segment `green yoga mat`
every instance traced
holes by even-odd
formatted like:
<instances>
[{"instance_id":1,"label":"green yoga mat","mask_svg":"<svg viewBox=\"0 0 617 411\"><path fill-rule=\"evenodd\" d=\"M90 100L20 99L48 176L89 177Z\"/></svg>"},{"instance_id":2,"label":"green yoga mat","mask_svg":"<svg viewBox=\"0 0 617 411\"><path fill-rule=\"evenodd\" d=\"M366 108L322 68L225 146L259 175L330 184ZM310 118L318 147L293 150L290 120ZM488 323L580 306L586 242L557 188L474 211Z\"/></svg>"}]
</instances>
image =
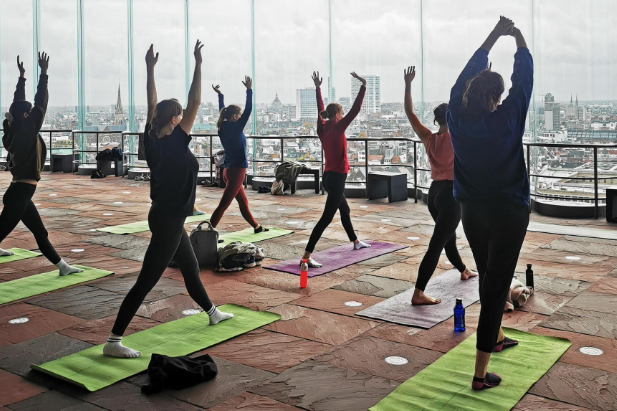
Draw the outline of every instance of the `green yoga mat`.
<instances>
[{"instance_id":1,"label":"green yoga mat","mask_svg":"<svg viewBox=\"0 0 617 411\"><path fill-rule=\"evenodd\" d=\"M40 253L31 251L19 248L12 248L7 250L13 252L15 255L7 256L0 256L0 264L15 261L22 260L42 255Z\"/></svg>"},{"instance_id":2,"label":"green yoga mat","mask_svg":"<svg viewBox=\"0 0 617 411\"><path fill-rule=\"evenodd\" d=\"M130 234L142 232L149 231L148 220L114 226L110 226L96 229L98 231L110 233L115 234ZM209 219L211 217L207 214L203 214L205 215L192 216L186 217L185 223L201 222Z\"/></svg>"},{"instance_id":3,"label":"green yoga mat","mask_svg":"<svg viewBox=\"0 0 617 411\"><path fill-rule=\"evenodd\" d=\"M565 339L531 334L508 328L506 335L519 341L519 346L492 355L489 365L489 370L499 375L503 379L499 387L475 392L471 388L476 352L476 339L473 335L397 388L379 403L370 409L370 411L428 410L451 410L488 411L509 410L516 405L532 385L542 377L570 346L571 342Z\"/></svg>"},{"instance_id":4,"label":"green yoga mat","mask_svg":"<svg viewBox=\"0 0 617 411\"><path fill-rule=\"evenodd\" d=\"M249 228L241 231L225 233L220 235L220 239L225 240L220 246L224 246L232 242L237 241L249 243L254 243L286 235L293 233L293 231L275 228L269 228L269 231L255 234L253 228Z\"/></svg>"},{"instance_id":5,"label":"green yoga mat","mask_svg":"<svg viewBox=\"0 0 617 411\"><path fill-rule=\"evenodd\" d=\"M147 330L141 331L123 338L123 344L143 353L140 357L132 359L123 359L104 356L102 352L103 345L95 346L74 354L40 365L31 365L31 368L64 380L91 391L96 391L147 369L152 354L156 353L171 356L182 356L204 349L273 322L281 319L278 314L267 312L256 312L241 306L229 304L219 307L222 312L234 313L234 318L222 322L214 326L208 326L208 316L204 313L191 316L159 325Z\"/></svg>"},{"instance_id":6,"label":"green yoga mat","mask_svg":"<svg viewBox=\"0 0 617 411\"><path fill-rule=\"evenodd\" d=\"M98 269L79 265L74 266L85 270L82 272L63 276L59 276L58 270L50 272L34 275L6 282L0 284L0 304L4 304L10 302L37 295L104 277L114 273L112 272Z\"/></svg>"}]
</instances>

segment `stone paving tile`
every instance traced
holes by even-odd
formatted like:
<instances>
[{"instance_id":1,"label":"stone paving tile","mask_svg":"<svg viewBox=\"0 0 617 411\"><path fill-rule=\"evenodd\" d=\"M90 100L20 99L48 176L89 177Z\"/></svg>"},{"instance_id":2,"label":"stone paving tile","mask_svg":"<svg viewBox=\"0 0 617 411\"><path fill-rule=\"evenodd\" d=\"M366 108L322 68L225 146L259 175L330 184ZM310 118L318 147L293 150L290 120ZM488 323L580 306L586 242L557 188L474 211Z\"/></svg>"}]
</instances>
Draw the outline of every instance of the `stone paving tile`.
<instances>
[{"instance_id":1,"label":"stone paving tile","mask_svg":"<svg viewBox=\"0 0 617 411\"><path fill-rule=\"evenodd\" d=\"M144 238L132 235L123 235L109 234L111 235L98 236L87 240L87 242L108 247L118 248L124 250L131 249L135 247L139 248L143 248L148 246L150 241Z\"/></svg>"},{"instance_id":2,"label":"stone paving tile","mask_svg":"<svg viewBox=\"0 0 617 411\"><path fill-rule=\"evenodd\" d=\"M178 400L187 405L191 404L200 407L208 409L224 402L246 391L251 391L252 387L262 384L276 375L272 373L256 369L229 361L222 358L213 357L218 369L218 374L215 379L186 389L170 391L172 390L164 391L163 394L168 395ZM135 382L144 383L148 377L143 374ZM156 408L156 410L166 410L166 408ZM110 408L105 403L104 408Z\"/></svg>"},{"instance_id":3,"label":"stone paving tile","mask_svg":"<svg viewBox=\"0 0 617 411\"><path fill-rule=\"evenodd\" d=\"M136 411L196 411L201 409L195 406L168 396L167 393L149 396L143 394L138 386L124 382L120 382L96 392L78 395L77 398L111 411L123 411L127 410ZM147 379L148 378L145 374L141 374ZM142 383L148 383L145 379ZM202 385L197 385L203 387Z\"/></svg>"},{"instance_id":4,"label":"stone paving tile","mask_svg":"<svg viewBox=\"0 0 617 411\"><path fill-rule=\"evenodd\" d=\"M109 255L115 257L134 261L143 262L144 257L147 247L146 245L145 247L128 249L129 250L115 251L110 253ZM113 249L110 248L110 250L115 250Z\"/></svg>"},{"instance_id":5,"label":"stone paving tile","mask_svg":"<svg viewBox=\"0 0 617 411\"><path fill-rule=\"evenodd\" d=\"M59 331L60 334L96 345L105 343L110 333L116 318L116 314L105 318L91 321L90 321ZM161 323L150 319L135 316L129 325L124 335L126 336L142 330L149 329Z\"/></svg>"},{"instance_id":6,"label":"stone paving tile","mask_svg":"<svg viewBox=\"0 0 617 411\"><path fill-rule=\"evenodd\" d=\"M175 295L175 296L147 303L141 305L136 314L136 315L154 320L160 322L167 322L179 319L185 316L182 312L188 309L197 309L203 311L195 301L190 296L184 295Z\"/></svg>"},{"instance_id":7,"label":"stone paving tile","mask_svg":"<svg viewBox=\"0 0 617 411\"><path fill-rule=\"evenodd\" d=\"M607 256L571 253L564 251L539 248L530 253L521 253L519 260L525 261L529 259L562 264L575 266L594 265L609 261L612 257ZM580 258L580 260L570 260L565 258L568 256L576 256Z\"/></svg>"},{"instance_id":8,"label":"stone paving tile","mask_svg":"<svg viewBox=\"0 0 617 411\"><path fill-rule=\"evenodd\" d=\"M0 368L25 377L30 371L30 364L40 364L54 360L83 350L93 345L55 333L50 334L6 347L0 348Z\"/></svg>"},{"instance_id":9,"label":"stone paving tile","mask_svg":"<svg viewBox=\"0 0 617 411\"><path fill-rule=\"evenodd\" d=\"M552 399L596 410L614 411L617 403L617 374L596 369L576 365L566 364L558 362L530 389L529 393Z\"/></svg>"},{"instance_id":10,"label":"stone paving tile","mask_svg":"<svg viewBox=\"0 0 617 411\"><path fill-rule=\"evenodd\" d=\"M550 315L570 301L573 297L568 297L540 292L536 292L533 296L529 298L524 306L518 309L524 311L537 313L539 314Z\"/></svg>"},{"instance_id":11,"label":"stone paving tile","mask_svg":"<svg viewBox=\"0 0 617 411\"><path fill-rule=\"evenodd\" d=\"M236 410L255 411L290 411L299 410L299 408L293 407L268 398L252 394L245 392L215 407L210 409L210 411L232 411Z\"/></svg>"},{"instance_id":12,"label":"stone paving tile","mask_svg":"<svg viewBox=\"0 0 617 411\"><path fill-rule=\"evenodd\" d=\"M526 394L521 400L511 411L592 411L589 409L576 406L573 405L555 401L529 394Z\"/></svg>"},{"instance_id":13,"label":"stone paving tile","mask_svg":"<svg viewBox=\"0 0 617 411\"><path fill-rule=\"evenodd\" d=\"M145 301L146 303L156 301L186 292L186 288L183 282L178 281L167 278L161 278L152 290L147 294ZM89 286L108 291L124 296L128 293L135 283L137 279L137 276L131 275L131 276L108 278L90 284Z\"/></svg>"},{"instance_id":14,"label":"stone paving tile","mask_svg":"<svg viewBox=\"0 0 617 411\"><path fill-rule=\"evenodd\" d=\"M352 339L378 325L376 321L368 321L357 318L352 318L344 316L287 304L275 308L269 311L275 312L281 315L281 319L264 327L265 329L315 341L334 345L338 345L348 340Z\"/></svg>"},{"instance_id":15,"label":"stone paving tile","mask_svg":"<svg viewBox=\"0 0 617 411\"><path fill-rule=\"evenodd\" d=\"M45 387L40 387L31 383L19 376L6 371L0 370L0 407L16 403L30 398L47 391Z\"/></svg>"},{"instance_id":16,"label":"stone paving tile","mask_svg":"<svg viewBox=\"0 0 617 411\"><path fill-rule=\"evenodd\" d=\"M607 338L617 339L617 315L610 314L564 306L542 322L540 326L571 332Z\"/></svg>"},{"instance_id":17,"label":"stone paving tile","mask_svg":"<svg viewBox=\"0 0 617 411\"><path fill-rule=\"evenodd\" d=\"M104 410L104 409L92 404L87 403L73 397L61 393L57 391L50 391L11 405L8 409L15 411L95 411Z\"/></svg>"},{"instance_id":18,"label":"stone paving tile","mask_svg":"<svg viewBox=\"0 0 617 411\"><path fill-rule=\"evenodd\" d=\"M617 294L617 278L606 277L591 286L587 291L598 293Z\"/></svg>"},{"instance_id":19,"label":"stone paving tile","mask_svg":"<svg viewBox=\"0 0 617 411\"><path fill-rule=\"evenodd\" d=\"M581 254L600 255L613 257L617 257L617 245L615 244L594 242L579 238L577 241L570 240L576 237L568 237L568 239L563 239L555 240L548 244L541 247L544 248L555 250L565 251L570 253Z\"/></svg>"},{"instance_id":20,"label":"stone paving tile","mask_svg":"<svg viewBox=\"0 0 617 411\"><path fill-rule=\"evenodd\" d=\"M578 295L589 287L592 283L584 281L549 277L551 276L537 275L534 272L534 287L536 291L569 297L574 297ZM517 275L518 279L525 283L525 279L524 275Z\"/></svg>"},{"instance_id":21,"label":"stone paving tile","mask_svg":"<svg viewBox=\"0 0 617 411\"><path fill-rule=\"evenodd\" d=\"M316 357L315 361L327 363L336 367L353 370L360 373L374 375L393 380L404 382L439 358L442 353L373 337L360 337L349 342L328 353ZM409 363L402 365L389 365L385 360L388 356L399 356L407 359Z\"/></svg>"},{"instance_id":22,"label":"stone paving tile","mask_svg":"<svg viewBox=\"0 0 617 411\"><path fill-rule=\"evenodd\" d=\"M567 264L560 261L539 261L532 258L519 258L516 269L517 275L524 277L526 269L526 264L531 263L535 275L542 275L557 278L562 278L576 280L581 280L591 282L597 281L603 277L613 269L610 265L582 265L576 266L572 264Z\"/></svg>"},{"instance_id":23,"label":"stone paving tile","mask_svg":"<svg viewBox=\"0 0 617 411\"><path fill-rule=\"evenodd\" d=\"M352 411L365 410L374 405L386 396L398 386L399 382L336 367L331 365L310 360L287 371L273 378L265 384L248 391L260 395L304 409L319 411L333 410L342 411Z\"/></svg>"},{"instance_id":24,"label":"stone paving tile","mask_svg":"<svg viewBox=\"0 0 617 411\"><path fill-rule=\"evenodd\" d=\"M534 327L531 331L535 334L549 335L568 339L573 343L559 361L571 364L595 368L611 372L617 371L617 340L590 336L575 333L560 331L542 327ZM580 347L592 347L599 348L604 351L604 355L596 356L586 355L580 352Z\"/></svg>"},{"instance_id":25,"label":"stone paving tile","mask_svg":"<svg viewBox=\"0 0 617 411\"><path fill-rule=\"evenodd\" d=\"M377 269L371 272L371 275L390 278L401 280L413 283L417 280L417 267L413 267L409 262L408 264L407 259L402 262L393 264L382 268ZM445 271L441 270L437 270L434 275Z\"/></svg>"},{"instance_id":26,"label":"stone paving tile","mask_svg":"<svg viewBox=\"0 0 617 411\"><path fill-rule=\"evenodd\" d=\"M354 316L356 312L363 310L384 300L385 299L381 298L338 290L328 289L312 295L296 300L292 304L324 311L332 312L338 314L350 316ZM353 305L346 305L347 302L354 303L361 303L361 305L351 304Z\"/></svg>"},{"instance_id":27,"label":"stone paving tile","mask_svg":"<svg viewBox=\"0 0 617 411\"><path fill-rule=\"evenodd\" d=\"M89 286L76 286L78 287L68 288L28 300L26 302L45 308L88 320L103 318L116 313L125 296L116 293Z\"/></svg>"},{"instance_id":28,"label":"stone paving tile","mask_svg":"<svg viewBox=\"0 0 617 411\"><path fill-rule=\"evenodd\" d=\"M217 357L274 373L280 373L307 360L332 349L331 345L312 341L288 335L264 330L256 330L201 351Z\"/></svg>"},{"instance_id":29,"label":"stone paving tile","mask_svg":"<svg viewBox=\"0 0 617 411\"><path fill-rule=\"evenodd\" d=\"M506 327L513 328L526 332L531 332L531 330L539 324L546 319L546 316L531 312L527 312L519 310L514 311L509 313L504 313L502 320L502 327Z\"/></svg>"},{"instance_id":30,"label":"stone paving tile","mask_svg":"<svg viewBox=\"0 0 617 411\"><path fill-rule=\"evenodd\" d=\"M612 294L589 292L591 291L586 291L573 299L566 305L570 308L581 309L600 312L601 313L605 313L617 316L617 295Z\"/></svg>"},{"instance_id":31,"label":"stone paving tile","mask_svg":"<svg viewBox=\"0 0 617 411\"><path fill-rule=\"evenodd\" d=\"M392 279L370 275L364 275L354 279L333 287L334 289L378 297L388 298L401 293L413 287L413 283L406 281Z\"/></svg>"},{"instance_id":32,"label":"stone paving tile","mask_svg":"<svg viewBox=\"0 0 617 411\"><path fill-rule=\"evenodd\" d=\"M362 261L357 264L377 269L393 264L397 263L403 260L405 260L405 256L403 256L393 253L388 253L390 254L385 254L378 257Z\"/></svg>"},{"instance_id":33,"label":"stone paving tile","mask_svg":"<svg viewBox=\"0 0 617 411\"><path fill-rule=\"evenodd\" d=\"M207 291L210 298L216 305L231 303L245 306L255 310L263 311L295 300L300 297L296 294L291 293L258 286L237 281L230 280L207 286Z\"/></svg>"},{"instance_id":34,"label":"stone paving tile","mask_svg":"<svg viewBox=\"0 0 617 411\"><path fill-rule=\"evenodd\" d=\"M35 338L82 323L84 320L43 308L23 303L16 303L0 307L0 347L25 341ZM18 318L27 318L28 322L17 324L10 324L9 321Z\"/></svg>"}]
</instances>

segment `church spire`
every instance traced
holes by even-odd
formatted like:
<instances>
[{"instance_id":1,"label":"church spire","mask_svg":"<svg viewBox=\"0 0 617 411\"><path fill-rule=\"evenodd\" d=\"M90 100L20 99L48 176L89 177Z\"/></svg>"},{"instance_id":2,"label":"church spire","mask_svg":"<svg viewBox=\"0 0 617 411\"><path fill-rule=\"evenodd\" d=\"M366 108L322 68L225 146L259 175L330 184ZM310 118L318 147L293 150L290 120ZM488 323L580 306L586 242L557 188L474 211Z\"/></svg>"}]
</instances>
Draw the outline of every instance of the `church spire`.
<instances>
[{"instance_id":1,"label":"church spire","mask_svg":"<svg viewBox=\"0 0 617 411\"><path fill-rule=\"evenodd\" d=\"M120 83L118 89L117 102L115 108L114 119L113 124L116 125L124 125L123 109L121 100Z\"/></svg>"}]
</instances>

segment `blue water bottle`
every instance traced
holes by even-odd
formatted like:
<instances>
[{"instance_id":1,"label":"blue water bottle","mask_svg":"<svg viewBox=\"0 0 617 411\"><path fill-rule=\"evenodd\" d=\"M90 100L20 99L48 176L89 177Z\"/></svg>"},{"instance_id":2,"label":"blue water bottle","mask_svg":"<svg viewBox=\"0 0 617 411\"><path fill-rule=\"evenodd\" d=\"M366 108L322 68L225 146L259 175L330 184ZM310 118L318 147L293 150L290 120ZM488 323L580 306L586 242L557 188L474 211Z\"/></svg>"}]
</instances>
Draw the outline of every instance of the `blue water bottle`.
<instances>
[{"instance_id":1,"label":"blue water bottle","mask_svg":"<svg viewBox=\"0 0 617 411\"><path fill-rule=\"evenodd\" d=\"M462 303L462 299L456 299L456 304L454 308L454 330L457 332L465 332L465 309Z\"/></svg>"}]
</instances>

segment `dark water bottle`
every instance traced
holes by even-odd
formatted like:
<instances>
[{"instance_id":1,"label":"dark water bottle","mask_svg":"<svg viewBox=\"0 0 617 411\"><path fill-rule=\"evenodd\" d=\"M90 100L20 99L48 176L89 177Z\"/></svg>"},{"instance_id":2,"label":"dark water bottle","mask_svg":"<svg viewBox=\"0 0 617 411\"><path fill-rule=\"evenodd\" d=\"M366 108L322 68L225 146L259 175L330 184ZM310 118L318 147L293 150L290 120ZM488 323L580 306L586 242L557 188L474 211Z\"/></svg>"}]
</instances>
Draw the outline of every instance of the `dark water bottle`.
<instances>
[{"instance_id":1,"label":"dark water bottle","mask_svg":"<svg viewBox=\"0 0 617 411\"><path fill-rule=\"evenodd\" d=\"M533 275L532 264L527 264L526 277L526 286L530 287L534 289L534 280Z\"/></svg>"},{"instance_id":2,"label":"dark water bottle","mask_svg":"<svg viewBox=\"0 0 617 411\"><path fill-rule=\"evenodd\" d=\"M457 332L465 332L465 309L462 302L462 299L456 299L456 304L454 308L454 330Z\"/></svg>"}]
</instances>

